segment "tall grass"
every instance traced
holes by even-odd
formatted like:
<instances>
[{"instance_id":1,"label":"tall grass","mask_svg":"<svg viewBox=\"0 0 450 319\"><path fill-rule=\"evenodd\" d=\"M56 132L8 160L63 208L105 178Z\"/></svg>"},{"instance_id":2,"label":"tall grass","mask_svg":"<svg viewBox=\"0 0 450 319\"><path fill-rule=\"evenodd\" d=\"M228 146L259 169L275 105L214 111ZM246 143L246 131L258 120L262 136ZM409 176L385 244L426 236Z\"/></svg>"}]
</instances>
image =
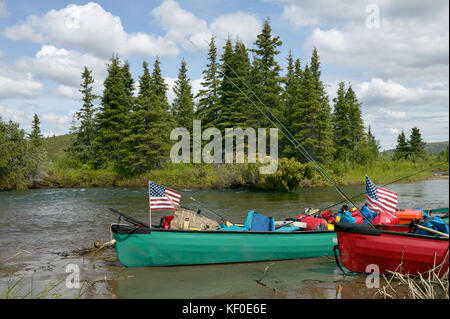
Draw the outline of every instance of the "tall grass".
<instances>
[{"instance_id":1,"label":"tall grass","mask_svg":"<svg viewBox=\"0 0 450 319\"><path fill-rule=\"evenodd\" d=\"M301 187L310 187L331 185L327 179L320 174L311 163L307 164L298 163L292 159L280 159L278 163L278 170L274 174L268 175L259 174L258 164L204 164L166 163L162 168L149 171L136 176L120 176L112 168L108 169L95 170L85 166L77 166L72 163L61 161L46 168L46 174L42 187L145 187L149 180L174 188L225 189L243 187L270 190L292 191ZM340 185L360 185L365 183L365 176L368 175L374 183L381 185L401 179L401 182L414 182L432 177L432 172L438 170L448 170L448 162L443 162L436 158L430 158L422 161L406 161L380 160L364 165L347 162L336 162L325 166L325 171Z\"/></svg>"}]
</instances>

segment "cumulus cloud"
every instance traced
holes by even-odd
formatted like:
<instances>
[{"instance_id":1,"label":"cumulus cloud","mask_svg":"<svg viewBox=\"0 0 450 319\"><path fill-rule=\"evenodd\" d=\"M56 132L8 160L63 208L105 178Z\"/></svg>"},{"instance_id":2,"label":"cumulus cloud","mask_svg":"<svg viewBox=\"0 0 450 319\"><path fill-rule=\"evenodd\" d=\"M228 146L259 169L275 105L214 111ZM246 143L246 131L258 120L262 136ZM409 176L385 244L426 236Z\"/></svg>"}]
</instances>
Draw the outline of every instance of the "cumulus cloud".
<instances>
[{"instance_id":1,"label":"cumulus cloud","mask_svg":"<svg viewBox=\"0 0 450 319\"><path fill-rule=\"evenodd\" d=\"M102 82L106 76L106 66L107 60L101 59L89 54L82 54L76 51L71 50L61 49L51 45L43 45L33 58L22 58L16 61L16 68L23 70L30 70L53 80L63 85L77 87L81 81L81 74L83 71L85 66L92 70L94 78Z\"/></svg>"},{"instance_id":2,"label":"cumulus cloud","mask_svg":"<svg viewBox=\"0 0 450 319\"><path fill-rule=\"evenodd\" d=\"M312 32L303 45L304 50L311 50L314 46L318 48L323 63L332 63L342 66L347 70L356 70L362 76L380 77L384 79L405 80L413 78L430 80L435 79L448 79L449 26L448 19L448 0L438 0L431 3L415 0L398 0L394 1L380 0L352 1L348 0L340 1L338 5L329 6L322 0L313 1L281 0L277 2L285 3L281 17L294 28L309 28ZM368 27L366 22L370 13L366 10L369 5L375 5L379 13L378 18L379 28Z\"/></svg>"},{"instance_id":3,"label":"cumulus cloud","mask_svg":"<svg viewBox=\"0 0 450 319\"><path fill-rule=\"evenodd\" d=\"M0 50L0 99L13 98L19 97L26 98L32 98L40 95L43 87L43 84L35 79L33 75L29 72L25 71L23 72L17 69L10 65L4 60L2 56L2 52Z\"/></svg>"},{"instance_id":4,"label":"cumulus cloud","mask_svg":"<svg viewBox=\"0 0 450 319\"><path fill-rule=\"evenodd\" d=\"M30 133L34 114L38 114L41 124L41 131L44 136L50 136L54 134L66 134L69 126L70 128L75 111L71 110L64 114L57 114L54 112L43 111L39 106L25 106L27 105L13 107L9 106L7 107L1 104L0 105L0 115L2 119L8 121L10 120L19 124L21 128Z\"/></svg>"},{"instance_id":5,"label":"cumulus cloud","mask_svg":"<svg viewBox=\"0 0 450 319\"><path fill-rule=\"evenodd\" d=\"M194 50L198 47L203 49L208 47L208 43L212 35L216 35L220 46L224 41L228 35L234 38L238 38L246 44L252 43L260 31L262 23L257 17L251 14L239 11L234 13L220 15L214 18L209 25L206 21L197 17L192 13L184 9L174 0L164 0L161 5L153 9L151 13L155 19L163 28L166 31L165 38L180 43L183 48L190 50Z\"/></svg>"},{"instance_id":6,"label":"cumulus cloud","mask_svg":"<svg viewBox=\"0 0 450 319\"><path fill-rule=\"evenodd\" d=\"M67 98L74 100L80 100L82 99L82 95L78 89L74 87L65 85L59 85L57 89L57 94L62 97Z\"/></svg>"},{"instance_id":7,"label":"cumulus cloud","mask_svg":"<svg viewBox=\"0 0 450 319\"><path fill-rule=\"evenodd\" d=\"M143 55L176 56L179 52L178 48L174 42L161 37L140 32L130 34L125 31L120 18L106 11L97 3L92 2L81 6L72 4L60 10L51 10L41 16L31 15L27 17L25 21L6 28L3 32L4 37L14 40L27 40L37 43L50 43L92 53L104 57L109 57L114 52L124 56Z\"/></svg>"},{"instance_id":8,"label":"cumulus cloud","mask_svg":"<svg viewBox=\"0 0 450 319\"><path fill-rule=\"evenodd\" d=\"M368 106L384 106L388 105L405 106L411 106L429 104L435 104L446 105L448 102L448 89L442 86L434 87L407 87L397 82L391 80L385 81L379 78L373 78L368 82L363 82L356 84L355 89L360 99Z\"/></svg>"}]
</instances>

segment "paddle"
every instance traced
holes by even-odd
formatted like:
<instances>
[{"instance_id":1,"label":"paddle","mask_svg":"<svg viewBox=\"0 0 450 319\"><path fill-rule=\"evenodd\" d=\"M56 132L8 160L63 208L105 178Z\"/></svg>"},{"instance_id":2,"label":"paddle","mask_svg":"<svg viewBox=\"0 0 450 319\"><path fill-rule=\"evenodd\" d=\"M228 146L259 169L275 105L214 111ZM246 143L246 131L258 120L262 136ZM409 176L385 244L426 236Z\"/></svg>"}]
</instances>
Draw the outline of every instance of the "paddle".
<instances>
[{"instance_id":1,"label":"paddle","mask_svg":"<svg viewBox=\"0 0 450 319\"><path fill-rule=\"evenodd\" d=\"M449 238L449 234L444 233L427 227L414 223L414 221L413 221L409 224L409 228L411 228L414 230L417 228L428 231L429 232L433 233L445 238Z\"/></svg>"},{"instance_id":2,"label":"paddle","mask_svg":"<svg viewBox=\"0 0 450 319\"><path fill-rule=\"evenodd\" d=\"M122 217L128 222L136 226L148 228L150 228L147 224L134 218L123 213L117 210L112 208L107 208L111 211L117 214Z\"/></svg>"},{"instance_id":3,"label":"paddle","mask_svg":"<svg viewBox=\"0 0 450 319\"><path fill-rule=\"evenodd\" d=\"M416 227L420 229L425 230L438 235L446 238L449 238L449 234L443 233L439 231L425 227L421 225L415 225L417 224L413 225L413 227Z\"/></svg>"}]
</instances>

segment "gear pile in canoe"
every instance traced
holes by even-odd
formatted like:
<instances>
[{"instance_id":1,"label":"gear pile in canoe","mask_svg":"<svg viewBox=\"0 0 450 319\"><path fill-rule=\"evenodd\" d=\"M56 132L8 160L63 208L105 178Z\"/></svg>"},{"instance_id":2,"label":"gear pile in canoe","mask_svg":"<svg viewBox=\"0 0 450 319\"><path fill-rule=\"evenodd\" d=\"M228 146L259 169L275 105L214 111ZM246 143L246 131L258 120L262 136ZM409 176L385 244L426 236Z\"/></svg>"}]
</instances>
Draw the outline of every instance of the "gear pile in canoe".
<instances>
[{"instance_id":1,"label":"gear pile in canoe","mask_svg":"<svg viewBox=\"0 0 450 319\"><path fill-rule=\"evenodd\" d=\"M355 267L353 259L366 263L358 246L353 245L354 232L361 229L365 236L386 232L395 234L396 238L403 238L402 233L409 239L414 238L431 239L432 244L444 242L434 234L424 234L425 230L418 227L426 224L426 229L446 231L439 222L439 217L431 216L433 211L410 210L396 211L405 219L405 211L411 215L408 224L400 224L400 216L373 211L365 204L360 211L365 218L361 217L359 211L344 205L335 213L328 209L322 212L317 209L308 208L295 217L280 221L253 210L248 210L244 222L233 223L224 219L220 222L206 216L200 209L196 211L184 208L172 202L164 207L173 208L171 213L161 217L159 224L150 226L111 208L111 210L119 214L119 222L110 226L116 243L116 250L120 262L129 267L160 266L246 262L307 258L333 255L335 247L340 239L344 244L339 243L339 250L344 266L353 271L360 271L366 264ZM379 245L374 244L374 248L383 248L386 242ZM155 183L159 190L167 189L163 186ZM372 256L373 250L367 250L367 255ZM396 249L401 243L390 246ZM347 230L351 230L350 236L346 235ZM165 197L164 192L156 195ZM446 213L442 209L439 213ZM371 226L375 226L373 232Z\"/></svg>"},{"instance_id":2,"label":"gear pile in canoe","mask_svg":"<svg viewBox=\"0 0 450 319\"><path fill-rule=\"evenodd\" d=\"M448 208L429 210L425 211L419 208L409 209L399 209L391 212L380 205L375 205L378 211L372 211L371 198L366 198L366 204L361 211L361 215L365 215L369 223L364 223L359 216L347 212L342 215L341 220L347 221L334 224L338 239L338 247L341 261L346 268L354 272L369 273L376 269L382 274L393 272L415 276L420 275L428 275L433 272L440 276L448 271L449 263L449 241Z\"/></svg>"}]
</instances>

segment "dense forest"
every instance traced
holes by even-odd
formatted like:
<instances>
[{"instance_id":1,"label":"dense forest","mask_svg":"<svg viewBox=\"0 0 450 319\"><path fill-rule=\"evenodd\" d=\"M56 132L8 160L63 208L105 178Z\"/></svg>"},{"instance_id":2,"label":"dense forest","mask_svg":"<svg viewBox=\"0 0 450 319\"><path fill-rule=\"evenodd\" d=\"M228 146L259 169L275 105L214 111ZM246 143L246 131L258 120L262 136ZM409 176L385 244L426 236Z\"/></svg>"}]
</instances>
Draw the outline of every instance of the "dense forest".
<instances>
[{"instance_id":1,"label":"dense forest","mask_svg":"<svg viewBox=\"0 0 450 319\"><path fill-rule=\"evenodd\" d=\"M167 97L168 87L164 80L158 57L151 66L144 60L141 73L136 84L130 71L130 65L113 54L108 65L102 96L94 95L92 71L85 67L81 75L82 106L75 116L70 142L61 160L46 170L45 175L61 175L63 171L83 171L84 181L99 172L104 172L109 182L94 182L90 185L109 185L111 180L155 177L162 183L183 184L156 171L179 170L169 162L170 149L174 142L169 139L173 128L182 127L192 131L193 120L201 120L203 128L216 127L223 133L226 128L268 128L273 126L267 118L261 115L259 108L266 107L277 117L313 157L337 175L342 174L342 167L369 166L376 162L390 160L380 155L379 144L369 128L365 129L361 111L362 105L350 83L340 82L335 99L330 101L321 78L321 65L318 51L313 49L310 61L302 61L288 53L287 68L283 71L277 60L282 40L273 34L267 19L252 48L248 48L238 39L228 38L220 53L214 37L210 38L208 54L201 90L194 96L188 73L188 63L182 60L174 87L175 99L170 104ZM20 189L31 185L38 175L40 166L45 170L42 140L39 127L39 117L35 115L32 132L28 136L14 123L0 123L0 189ZM257 184L267 188L290 190L302 185L301 180L315 178L308 163L281 133L279 139L280 170L274 176L260 177L248 166L241 170L233 169L235 175L240 175L238 184ZM424 161L427 156L419 129L414 127L408 141L403 131L398 137L392 161ZM195 173L196 178L223 173L224 167L209 167L206 173ZM438 161L448 162L448 146L447 151L439 155ZM191 170L184 169L178 174L189 174L198 167Z\"/></svg>"}]
</instances>

